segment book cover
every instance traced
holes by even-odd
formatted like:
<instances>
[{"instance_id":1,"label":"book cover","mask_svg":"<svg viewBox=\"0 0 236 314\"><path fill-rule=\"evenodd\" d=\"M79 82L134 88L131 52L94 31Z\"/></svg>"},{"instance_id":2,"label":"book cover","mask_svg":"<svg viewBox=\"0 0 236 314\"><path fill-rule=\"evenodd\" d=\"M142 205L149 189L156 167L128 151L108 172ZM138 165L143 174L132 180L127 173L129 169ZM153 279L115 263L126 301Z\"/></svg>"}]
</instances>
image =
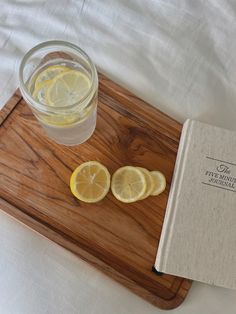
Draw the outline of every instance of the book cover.
<instances>
[{"instance_id":1,"label":"book cover","mask_svg":"<svg viewBox=\"0 0 236 314\"><path fill-rule=\"evenodd\" d=\"M223 129L193 120L187 120L184 124L180 141L165 217L157 254L155 265L157 271L179 276L215 285L236 289L236 161L236 133L228 130Z\"/></svg>"}]
</instances>

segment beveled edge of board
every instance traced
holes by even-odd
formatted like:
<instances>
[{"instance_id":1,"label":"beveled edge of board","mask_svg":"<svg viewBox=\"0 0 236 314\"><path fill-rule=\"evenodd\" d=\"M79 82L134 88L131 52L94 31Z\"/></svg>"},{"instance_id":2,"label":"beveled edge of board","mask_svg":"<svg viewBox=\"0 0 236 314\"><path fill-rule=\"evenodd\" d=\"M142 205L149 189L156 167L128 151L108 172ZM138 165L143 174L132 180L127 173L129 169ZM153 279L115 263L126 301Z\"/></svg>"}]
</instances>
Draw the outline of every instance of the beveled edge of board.
<instances>
[{"instance_id":1,"label":"beveled edge of board","mask_svg":"<svg viewBox=\"0 0 236 314\"><path fill-rule=\"evenodd\" d=\"M164 299L160 297L155 295L143 288L134 281L121 274L110 266L91 254L85 250L77 246L73 239L66 235L58 229L52 229L51 226L48 226L38 218L31 216L27 213L25 213L22 209L18 208L6 201L0 198L0 209L2 210L18 221L22 223L27 227L34 231L59 245L73 253L84 261L88 263L96 268L106 275L127 288L137 295L154 305L161 309L166 310L174 309L180 305L185 299L189 289L191 288L192 280L184 279L184 277L179 289L174 297L170 299Z\"/></svg>"},{"instance_id":2,"label":"beveled edge of board","mask_svg":"<svg viewBox=\"0 0 236 314\"><path fill-rule=\"evenodd\" d=\"M14 109L18 103L22 100L22 97L19 89L17 89L12 96L3 107L0 111L0 126L1 126Z\"/></svg>"}]
</instances>

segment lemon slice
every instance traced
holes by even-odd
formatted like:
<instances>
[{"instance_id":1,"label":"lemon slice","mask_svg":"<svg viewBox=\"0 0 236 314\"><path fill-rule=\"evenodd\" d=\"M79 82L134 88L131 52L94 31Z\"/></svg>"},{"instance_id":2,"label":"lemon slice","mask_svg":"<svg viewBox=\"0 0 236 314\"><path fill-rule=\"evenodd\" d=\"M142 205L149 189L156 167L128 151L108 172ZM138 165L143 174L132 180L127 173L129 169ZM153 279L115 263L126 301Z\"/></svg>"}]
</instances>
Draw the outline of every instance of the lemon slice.
<instances>
[{"instance_id":1,"label":"lemon slice","mask_svg":"<svg viewBox=\"0 0 236 314\"><path fill-rule=\"evenodd\" d=\"M146 182L146 188L145 192L140 198L140 200L147 198L152 192L154 188L154 183L152 177L150 173L147 169L140 167L135 167L138 169L142 172L145 178Z\"/></svg>"},{"instance_id":2,"label":"lemon slice","mask_svg":"<svg viewBox=\"0 0 236 314\"><path fill-rule=\"evenodd\" d=\"M46 93L46 100L49 105L60 107L65 106L69 106L74 104L82 99L87 93L90 88L91 84L89 78L83 73L76 70L70 70L57 75L53 80L48 89Z\"/></svg>"},{"instance_id":3,"label":"lemon slice","mask_svg":"<svg viewBox=\"0 0 236 314\"><path fill-rule=\"evenodd\" d=\"M114 173L112 177L111 188L113 195L119 200L125 203L129 203L134 202L140 199L144 194L146 190L146 181L143 172L135 167L127 166L120 168Z\"/></svg>"},{"instance_id":4,"label":"lemon slice","mask_svg":"<svg viewBox=\"0 0 236 314\"><path fill-rule=\"evenodd\" d=\"M48 81L53 79L54 77L63 72L69 71L71 69L65 66L58 65L54 65L48 67L40 73L37 77L35 81L35 88L39 88L42 84Z\"/></svg>"},{"instance_id":5,"label":"lemon slice","mask_svg":"<svg viewBox=\"0 0 236 314\"><path fill-rule=\"evenodd\" d=\"M106 167L96 161L90 161L82 164L75 169L70 179L70 187L71 191L75 197L82 201L89 203L93 203L97 202L101 200L105 197L109 190L110 186L110 175Z\"/></svg>"},{"instance_id":6,"label":"lemon slice","mask_svg":"<svg viewBox=\"0 0 236 314\"><path fill-rule=\"evenodd\" d=\"M166 180L164 175L159 171L151 171L150 173L152 177L154 184L154 188L152 192L151 191L151 195L155 196L158 195L164 191L166 187Z\"/></svg>"},{"instance_id":7,"label":"lemon slice","mask_svg":"<svg viewBox=\"0 0 236 314\"><path fill-rule=\"evenodd\" d=\"M46 98L46 92L48 88L52 82L52 80L47 80L49 81L46 81L40 85L41 86L35 88L33 92L32 97L37 101L45 105L47 105Z\"/></svg>"}]
</instances>

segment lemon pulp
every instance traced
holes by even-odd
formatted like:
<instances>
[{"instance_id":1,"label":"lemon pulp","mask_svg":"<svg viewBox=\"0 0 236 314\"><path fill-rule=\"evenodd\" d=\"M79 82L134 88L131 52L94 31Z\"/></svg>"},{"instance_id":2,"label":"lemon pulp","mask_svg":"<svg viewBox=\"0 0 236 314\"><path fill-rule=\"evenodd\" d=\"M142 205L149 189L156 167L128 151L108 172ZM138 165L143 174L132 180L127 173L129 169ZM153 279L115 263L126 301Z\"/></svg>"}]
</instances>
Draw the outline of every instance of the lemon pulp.
<instances>
[{"instance_id":1,"label":"lemon pulp","mask_svg":"<svg viewBox=\"0 0 236 314\"><path fill-rule=\"evenodd\" d=\"M111 187L113 195L119 200L125 203L129 203L134 202L140 199L144 194L146 190L146 182L145 177L142 171L135 167L127 166L119 168L113 175L112 178Z\"/></svg>"},{"instance_id":2,"label":"lemon pulp","mask_svg":"<svg viewBox=\"0 0 236 314\"><path fill-rule=\"evenodd\" d=\"M101 200L105 197L109 190L110 186L110 175L106 167L100 163L96 161L90 161L82 164L75 169L71 177L70 182L70 187L71 191L75 197L82 201L89 203L93 203L97 202Z\"/></svg>"},{"instance_id":3,"label":"lemon pulp","mask_svg":"<svg viewBox=\"0 0 236 314\"><path fill-rule=\"evenodd\" d=\"M152 193L151 191L151 195L155 196L158 195L164 191L166 187L166 180L164 175L159 171L151 171L150 173L152 177L154 183L154 187Z\"/></svg>"},{"instance_id":4,"label":"lemon pulp","mask_svg":"<svg viewBox=\"0 0 236 314\"><path fill-rule=\"evenodd\" d=\"M148 197L152 192L154 188L154 182L152 177L149 171L146 169L142 167L137 167L137 169L139 169L143 174L145 178L146 184L146 188L144 193L141 197L140 199L144 199Z\"/></svg>"}]
</instances>

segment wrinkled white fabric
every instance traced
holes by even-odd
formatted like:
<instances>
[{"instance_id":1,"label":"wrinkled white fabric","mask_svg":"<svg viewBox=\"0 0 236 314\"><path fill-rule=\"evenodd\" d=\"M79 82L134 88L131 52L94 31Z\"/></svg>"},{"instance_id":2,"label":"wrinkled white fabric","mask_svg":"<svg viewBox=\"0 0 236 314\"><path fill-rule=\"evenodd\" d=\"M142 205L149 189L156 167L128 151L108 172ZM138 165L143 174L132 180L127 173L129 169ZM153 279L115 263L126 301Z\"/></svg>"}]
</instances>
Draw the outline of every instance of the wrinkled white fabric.
<instances>
[{"instance_id":1,"label":"wrinkled white fabric","mask_svg":"<svg viewBox=\"0 0 236 314\"><path fill-rule=\"evenodd\" d=\"M232 0L115 0L0 0L0 106L2 107L18 85L18 69L20 60L27 50L45 40L58 39L70 41L80 46L89 54L96 64L98 69L156 107L181 121L191 117L236 130L236 56L236 1ZM161 312L104 276L69 253L29 230L0 212L0 314L53 313L118 313L157 313ZM205 313L234 314L236 305L236 292L195 283L185 303L172 313L192 314Z\"/></svg>"},{"instance_id":2,"label":"wrinkled white fabric","mask_svg":"<svg viewBox=\"0 0 236 314\"><path fill-rule=\"evenodd\" d=\"M198 118L218 125L236 129L235 119L236 115L236 36L236 2L227 0L196 1L192 0L151 0L147 1L137 0L89 0L85 1L79 0L38 1L0 0L0 104L2 105L18 85L18 72L19 61L26 51L39 42L51 39L61 39L73 42L85 49L95 62L100 70L122 84L153 105L181 121L189 117Z\"/></svg>"}]
</instances>

